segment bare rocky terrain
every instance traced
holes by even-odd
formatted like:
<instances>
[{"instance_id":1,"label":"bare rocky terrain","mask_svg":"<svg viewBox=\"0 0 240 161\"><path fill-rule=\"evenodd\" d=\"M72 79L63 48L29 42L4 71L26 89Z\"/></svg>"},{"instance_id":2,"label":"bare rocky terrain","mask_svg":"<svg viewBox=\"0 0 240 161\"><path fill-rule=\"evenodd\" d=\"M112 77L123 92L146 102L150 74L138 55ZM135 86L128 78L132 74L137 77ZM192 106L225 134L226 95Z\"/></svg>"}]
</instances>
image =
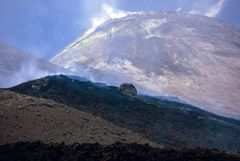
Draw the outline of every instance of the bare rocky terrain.
<instances>
[{"instance_id":1,"label":"bare rocky terrain","mask_svg":"<svg viewBox=\"0 0 240 161\"><path fill-rule=\"evenodd\" d=\"M79 73L82 77L84 74L93 80L118 86L122 83L127 82L135 84L137 88L143 93L158 95L176 96L183 100L208 111L216 113L220 115L240 118L240 80L240 28L231 25L215 19L199 15L174 13L173 12L146 13L129 15L120 19L116 19L110 20L101 25L93 32L86 36L80 37L51 59L51 62L65 68Z\"/></svg>"},{"instance_id":2,"label":"bare rocky terrain","mask_svg":"<svg viewBox=\"0 0 240 161\"><path fill-rule=\"evenodd\" d=\"M74 76L58 75L54 76L50 76L24 83L8 89L12 91L44 99L53 100L57 102L91 114L115 125L141 134L152 141L162 145L178 149L185 148L194 148L198 147L207 148L216 148L222 150L240 151L240 121L235 119L227 118L216 115L187 104L171 101L161 99L157 97L153 97L145 95L137 95L135 87L132 85L124 85L120 87L110 86L100 83L92 82L82 78Z\"/></svg>"},{"instance_id":3,"label":"bare rocky terrain","mask_svg":"<svg viewBox=\"0 0 240 161\"><path fill-rule=\"evenodd\" d=\"M240 124L238 120L221 117L211 113L202 110L190 105L137 94L137 89L131 84L123 84L120 88L99 83L90 82L82 78L71 76L57 75L59 76L50 76L24 83L9 89L0 89L0 161L43 161L47 160L52 161L63 161L67 160L78 161L156 161L240 161L239 144L239 128ZM216 149L226 150L221 151Z\"/></svg>"},{"instance_id":4,"label":"bare rocky terrain","mask_svg":"<svg viewBox=\"0 0 240 161\"><path fill-rule=\"evenodd\" d=\"M116 142L131 143L136 142L142 144L148 143L153 146L158 146L158 145L150 141L139 134L131 132L130 130L118 127L104 120L87 113L75 109L55 102L53 101L24 95L4 90L0 90L0 144L13 143L21 141L35 141L40 140L46 143L51 143L49 142L58 143L65 142L66 144L81 143L99 143L104 145L108 144L112 144Z\"/></svg>"},{"instance_id":5,"label":"bare rocky terrain","mask_svg":"<svg viewBox=\"0 0 240 161\"><path fill-rule=\"evenodd\" d=\"M75 144L71 145L57 144L44 144L41 142L35 142L31 143L27 142L22 142L18 143L12 144L7 144L0 147L0 161L17 161L15 160L22 161L64 161L68 160L75 161L240 161L240 153L233 153L225 152L214 149L200 149L202 148L177 150L169 149L161 149L153 148L147 145L129 144L116 143L112 145L105 146L98 144Z\"/></svg>"}]
</instances>

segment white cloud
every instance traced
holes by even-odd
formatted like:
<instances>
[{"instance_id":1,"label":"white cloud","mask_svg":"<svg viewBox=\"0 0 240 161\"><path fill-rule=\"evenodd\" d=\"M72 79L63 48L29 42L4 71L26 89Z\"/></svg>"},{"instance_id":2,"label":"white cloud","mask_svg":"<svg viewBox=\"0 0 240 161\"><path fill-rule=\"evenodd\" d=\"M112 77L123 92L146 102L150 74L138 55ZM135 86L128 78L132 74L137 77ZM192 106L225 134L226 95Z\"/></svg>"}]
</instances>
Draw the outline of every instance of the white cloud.
<instances>
[{"instance_id":1,"label":"white cloud","mask_svg":"<svg viewBox=\"0 0 240 161\"><path fill-rule=\"evenodd\" d=\"M212 17L216 17L222 9L225 2L225 0L219 0L218 3L212 6L205 12L205 16Z\"/></svg>"}]
</instances>

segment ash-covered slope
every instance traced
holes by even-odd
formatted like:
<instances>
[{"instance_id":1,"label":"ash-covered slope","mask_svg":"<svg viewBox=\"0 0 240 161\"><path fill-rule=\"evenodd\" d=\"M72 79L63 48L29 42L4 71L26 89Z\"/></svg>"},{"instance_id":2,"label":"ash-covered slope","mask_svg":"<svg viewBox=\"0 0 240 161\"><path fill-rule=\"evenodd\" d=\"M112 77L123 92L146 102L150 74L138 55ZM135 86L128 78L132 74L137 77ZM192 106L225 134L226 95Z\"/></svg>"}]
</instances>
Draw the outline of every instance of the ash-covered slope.
<instances>
[{"instance_id":1,"label":"ash-covered slope","mask_svg":"<svg viewBox=\"0 0 240 161\"><path fill-rule=\"evenodd\" d=\"M63 73L63 69L47 61L33 56L17 49L11 47L7 45L3 44L0 43L0 88L6 87L10 87L29 80L35 79L52 74Z\"/></svg>"},{"instance_id":2,"label":"ash-covered slope","mask_svg":"<svg viewBox=\"0 0 240 161\"><path fill-rule=\"evenodd\" d=\"M85 37L81 37L68 46L60 53L51 59L51 62L71 70L76 71L83 76L83 71L87 71L86 73L92 80L118 85L123 82L132 82L143 92L148 92L152 94L176 96L183 100L194 104L212 112L227 116L240 117L240 93L240 29L217 20L199 15L179 14L172 12L161 12L159 13L149 13L132 15L119 19L111 20L98 27L96 31Z\"/></svg>"},{"instance_id":3,"label":"ash-covered slope","mask_svg":"<svg viewBox=\"0 0 240 161\"><path fill-rule=\"evenodd\" d=\"M129 96L123 93L118 87L110 86L106 86L105 84L95 83L75 77L71 77L61 75L57 76L51 76L32 81L27 82L9 89L9 90L41 98L51 99L55 101L75 108L81 111L84 111L100 117L120 127L126 128L138 133L140 133L151 140L161 145L170 146L176 148L181 148L185 147L189 148L198 147L207 147L228 150L240 150L240 121L221 117L192 106L167 100L162 100L156 97L142 96L144 95Z\"/></svg>"},{"instance_id":4,"label":"ash-covered slope","mask_svg":"<svg viewBox=\"0 0 240 161\"><path fill-rule=\"evenodd\" d=\"M46 143L58 143L65 142L66 144L81 143L98 143L104 145L109 145L115 143L115 142L132 143L136 142L142 144L149 143L150 145L159 147L161 147L145 138L141 135L116 126L104 120L89 114L55 102L50 100L41 99L29 96L23 95L8 91L0 90L0 144L12 143L24 141L37 141L39 140Z\"/></svg>"}]
</instances>

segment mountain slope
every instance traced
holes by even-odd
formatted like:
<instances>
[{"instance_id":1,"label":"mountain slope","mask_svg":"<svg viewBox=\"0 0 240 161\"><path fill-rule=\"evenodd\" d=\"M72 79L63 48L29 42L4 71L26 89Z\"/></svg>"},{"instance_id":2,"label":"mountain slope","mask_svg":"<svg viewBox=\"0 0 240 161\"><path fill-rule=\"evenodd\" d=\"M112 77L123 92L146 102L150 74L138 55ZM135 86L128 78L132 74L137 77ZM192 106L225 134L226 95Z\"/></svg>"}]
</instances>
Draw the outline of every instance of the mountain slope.
<instances>
[{"instance_id":1,"label":"mountain slope","mask_svg":"<svg viewBox=\"0 0 240 161\"><path fill-rule=\"evenodd\" d=\"M199 15L179 14L172 12L162 12L158 13L148 13L132 15L119 19L111 20L98 27L96 31L85 37L81 37L68 46L60 53L51 59L51 62L79 73L81 75L85 73L91 78L96 81L119 85L124 82L132 82L143 92L158 95L165 95L176 96L185 101L193 104L199 106L204 109L221 115L239 118L240 114L240 97L239 93L240 89L240 29L217 20Z\"/></svg>"},{"instance_id":2,"label":"mountain slope","mask_svg":"<svg viewBox=\"0 0 240 161\"><path fill-rule=\"evenodd\" d=\"M42 77L51 74L63 73L63 69L47 61L33 56L25 53L24 52L6 45L0 43L0 58L1 56L0 63L0 88L13 86L26 81Z\"/></svg>"},{"instance_id":3,"label":"mountain slope","mask_svg":"<svg viewBox=\"0 0 240 161\"><path fill-rule=\"evenodd\" d=\"M120 142L131 143L136 142L142 144L148 143L153 146L159 146L145 138L141 135L119 127L87 113L63 105L50 100L41 99L15 93L10 91L0 90L0 124L1 122L0 131L0 144L13 143L21 141L36 141L40 140L47 143L53 142L54 143L58 143L65 142L66 144L81 143L97 143L105 145L115 143L116 141Z\"/></svg>"},{"instance_id":4,"label":"mountain slope","mask_svg":"<svg viewBox=\"0 0 240 161\"><path fill-rule=\"evenodd\" d=\"M133 97L125 95L120 92L119 88L98 83L93 83L89 81L75 77L71 77L60 75L58 76L51 76L28 82L22 84L12 88L10 90L37 97L51 99L55 101L75 108L81 111L84 111L100 117L118 126L129 129L135 132L140 133L151 140L158 143L158 144L170 146L176 148L184 148L182 147L192 148L197 146L215 148L227 150L240 150L240 121L221 117L192 106L180 103L164 100L154 97L140 95Z\"/></svg>"}]
</instances>

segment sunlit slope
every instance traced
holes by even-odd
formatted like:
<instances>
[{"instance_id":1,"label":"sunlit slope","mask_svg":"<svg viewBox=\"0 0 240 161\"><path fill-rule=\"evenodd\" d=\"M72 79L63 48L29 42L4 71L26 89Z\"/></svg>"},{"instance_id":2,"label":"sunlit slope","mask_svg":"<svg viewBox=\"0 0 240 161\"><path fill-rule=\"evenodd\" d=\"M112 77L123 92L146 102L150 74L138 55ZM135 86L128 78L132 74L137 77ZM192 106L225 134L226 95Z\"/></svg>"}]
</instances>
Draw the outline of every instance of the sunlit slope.
<instances>
[{"instance_id":1,"label":"sunlit slope","mask_svg":"<svg viewBox=\"0 0 240 161\"><path fill-rule=\"evenodd\" d=\"M202 16L186 14L178 14L173 12L161 13L151 13L131 15L120 19L111 20L98 27L95 32L84 38L79 38L57 55L51 59L51 62L74 71L79 72L79 75L86 75L95 80L112 84L118 85L123 82L132 82L137 86L140 91L158 95L170 95L179 97L183 100L199 106L206 110L227 116L240 117L240 93L240 29L217 20Z\"/></svg>"}]
</instances>

